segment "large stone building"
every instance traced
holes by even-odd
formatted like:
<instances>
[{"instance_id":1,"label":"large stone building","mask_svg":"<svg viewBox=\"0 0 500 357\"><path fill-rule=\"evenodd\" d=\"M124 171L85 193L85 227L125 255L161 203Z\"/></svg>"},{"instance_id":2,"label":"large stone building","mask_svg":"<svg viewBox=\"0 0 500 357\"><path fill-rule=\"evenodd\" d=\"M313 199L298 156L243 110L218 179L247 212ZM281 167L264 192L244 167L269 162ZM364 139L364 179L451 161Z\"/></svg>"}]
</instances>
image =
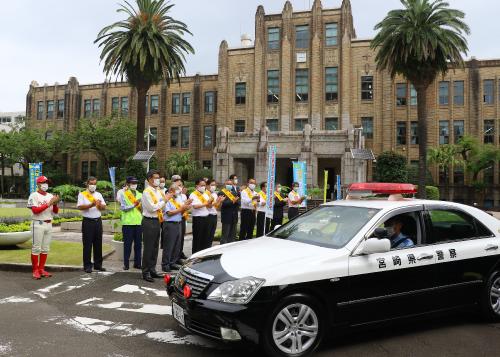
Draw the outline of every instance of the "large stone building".
<instances>
[{"instance_id":1,"label":"large stone building","mask_svg":"<svg viewBox=\"0 0 500 357\"><path fill-rule=\"evenodd\" d=\"M392 79L387 73L376 71L375 54L370 48L370 40L357 39L349 0L344 0L340 8L324 9L320 0L315 0L311 10L294 12L290 2L286 2L280 14L266 14L262 6L258 7L255 16L255 41L244 35L240 46L231 48L225 40L220 44L218 74L182 78L180 84L154 86L149 92L146 126L150 126L157 138L154 142L159 160L165 160L172 151L189 150L204 166L213 168L215 177L220 181L234 172L244 179L251 176L262 182L266 177L266 153L269 145L278 145L277 179L290 184L292 160L307 161L308 185L323 185L323 170L330 170L329 178L341 173L344 184L371 177L373 163L352 159L349 148L366 146L376 153L391 149L404 154L410 163L418 164L417 101L415 90L402 78ZM453 70L433 84L428 100L430 116L428 142L430 146L456 142L464 134L474 135L484 141L499 145L500 93L500 60L472 60L466 62L465 68ZM77 121L93 115L106 115L116 111L136 117L136 93L125 83L108 83L80 86L74 77L66 85L40 86L32 83L27 99L27 110L30 126L71 130ZM494 166L484 172L484 181L489 184L486 205L499 205L499 166ZM82 177L94 172L97 163L91 154L74 164L69 157L64 167L75 176ZM466 183L461 168L452 168L450 195L459 200L466 199L457 188ZM435 181L444 184L437 168L432 173Z\"/></svg>"}]
</instances>

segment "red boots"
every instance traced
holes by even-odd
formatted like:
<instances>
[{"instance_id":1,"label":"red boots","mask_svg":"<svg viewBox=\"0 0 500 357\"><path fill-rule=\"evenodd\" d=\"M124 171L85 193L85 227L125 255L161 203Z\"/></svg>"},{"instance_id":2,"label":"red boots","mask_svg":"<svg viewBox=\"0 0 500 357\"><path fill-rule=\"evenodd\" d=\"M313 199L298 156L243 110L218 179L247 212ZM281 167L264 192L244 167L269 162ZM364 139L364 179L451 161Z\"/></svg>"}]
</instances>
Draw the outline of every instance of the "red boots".
<instances>
[{"instance_id":1,"label":"red boots","mask_svg":"<svg viewBox=\"0 0 500 357\"><path fill-rule=\"evenodd\" d=\"M32 270L33 278L38 280L42 278L41 277L39 270L38 257L39 259L38 255L36 255L32 254L31 257L32 266Z\"/></svg>"},{"instance_id":2,"label":"red boots","mask_svg":"<svg viewBox=\"0 0 500 357\"><path fill-rule=\"evenodd\" d=\"M40 256L40 261L38 271L40 276L45 277L47 278L52 276L51 274L44 270L46 261L47 259L47 254L45 253L41 253Z\"/></svg>"}]
</instances>

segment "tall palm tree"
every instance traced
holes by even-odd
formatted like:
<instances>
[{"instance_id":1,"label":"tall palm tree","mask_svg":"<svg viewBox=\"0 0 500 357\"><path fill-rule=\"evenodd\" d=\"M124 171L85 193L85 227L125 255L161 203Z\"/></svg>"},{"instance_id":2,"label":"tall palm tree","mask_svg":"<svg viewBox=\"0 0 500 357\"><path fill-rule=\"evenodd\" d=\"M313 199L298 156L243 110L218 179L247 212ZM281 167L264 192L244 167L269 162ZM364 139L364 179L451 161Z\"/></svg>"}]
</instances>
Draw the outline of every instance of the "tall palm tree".
<instances>
[{"instance_id":1,"label":"tall palm tree","mask_svg":"<svg viewBox=\"0 0 500 357\"><path fill-rule=\"evenodd\" d=\"M102 50L100 58L104 63L104 72L108 75L125 77L128 81L137 91L137 127L136 147L139 151L144 148L146 94L151 86L163 80L169 85L173 79L180 80L180 76L185 74L185 54L194 53L193 47L182 37L186 34L191 34L185 23L172 18L169 14L174 5L164 0L136 0L137 10L127 1L116 11L125 13L128 18L105 27L100 31L94 43L98 43Z\"/></svg>"},{"instance_id":2,"label":"tall palm tree","mask_svg":"<svg viewBox=\"0 0 500 357\"><path fill-rule=\"evenodd\" d=\"M445 195L445 199L448 199L449 195L449 179L450 167L463 166L464 164L460 156L460 148L455 145L448 144L433 148L428 149L428 156L427 161L432 164L436 164L439 168L443 170L444 175Z\"/></svg>"},{"instance_id":3,"label":"tall palm tree","mask_svg":"<svg viewBox=\"0 0 500 357\"><path fill-rule=\"evenodd\" d=\"M462 20L465 16L462 11L449 8L449 4L441 0L401 0L404 9L391 10L387 15L374 29L379 31L371 43L371 48L378 51L375 59L378 70L387 70L393 78L397 75L402 75L413 84L417 93L418 128L419 142L419 161L418 194L419 198L425 198L425 181L427 169L427 123L428 119L427 96L431 93L427 90L440 73L444 75L452 67L463 66L462 53L466 54L468 50L465 34L470 34L469 26Z\"/></svg>"}]
</instances>

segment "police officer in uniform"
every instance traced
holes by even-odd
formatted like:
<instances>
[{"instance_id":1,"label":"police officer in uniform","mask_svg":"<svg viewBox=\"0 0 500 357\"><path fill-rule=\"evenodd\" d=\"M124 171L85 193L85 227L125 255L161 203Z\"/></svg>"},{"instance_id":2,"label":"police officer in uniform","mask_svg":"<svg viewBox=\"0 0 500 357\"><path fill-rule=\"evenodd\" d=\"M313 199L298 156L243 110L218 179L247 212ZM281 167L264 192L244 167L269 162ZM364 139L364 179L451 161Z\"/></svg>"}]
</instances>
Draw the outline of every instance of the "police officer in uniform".
<instances>
[{"instance_id":1,"label":"police officer in uniform","mask_svg":"<svg viewBox=\"0 0 500 357\"><path fill-rule=\"evenodd\" d=\"M132 246L134 246L134 268L141 269L142 239L142 213L141 202L142 194L137 189L138 181L136 177L129 176L126 180L126 185L121 192L119 196L119 200L121 213L121 219L124 248L124 270L128 270Z\"/></svg>"}]
</instances>

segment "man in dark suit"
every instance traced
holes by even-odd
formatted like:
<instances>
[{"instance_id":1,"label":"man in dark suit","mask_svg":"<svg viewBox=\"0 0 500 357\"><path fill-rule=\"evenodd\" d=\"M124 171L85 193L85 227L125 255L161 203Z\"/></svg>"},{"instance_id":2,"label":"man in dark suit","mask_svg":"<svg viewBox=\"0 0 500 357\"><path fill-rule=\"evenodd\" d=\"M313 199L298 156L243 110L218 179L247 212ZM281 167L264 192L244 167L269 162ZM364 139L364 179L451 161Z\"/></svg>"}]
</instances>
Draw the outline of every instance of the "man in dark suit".
<instances>
[{"instance_id":1,"label":"man in dark suit","mask_svg":"<svg viewBox=\"0 0 500 357\"><path fill-rule=\"evenodd\" d=\"M236 228L238 220L239 197L231 179L226 180L224 188L219 192L219 195L226 196L226 198L223 202L222 200L221 211L222 235L220 244L222 244L234 242L236 235Z\"/></svg>"},{"instance_id":2,"label":"man in dark suit","mask_svg":"<svg viewBox=\"0 0 500 357\"><path fill-rule=\"evenodd\" d=\"M270 230L274 230L275 226L284 224L283 223L284 209L288 201L288 197L283 197L281 190L281 184L277 183L274 194L274 198L273 217Z\"/></svg>"}]
</instances>

